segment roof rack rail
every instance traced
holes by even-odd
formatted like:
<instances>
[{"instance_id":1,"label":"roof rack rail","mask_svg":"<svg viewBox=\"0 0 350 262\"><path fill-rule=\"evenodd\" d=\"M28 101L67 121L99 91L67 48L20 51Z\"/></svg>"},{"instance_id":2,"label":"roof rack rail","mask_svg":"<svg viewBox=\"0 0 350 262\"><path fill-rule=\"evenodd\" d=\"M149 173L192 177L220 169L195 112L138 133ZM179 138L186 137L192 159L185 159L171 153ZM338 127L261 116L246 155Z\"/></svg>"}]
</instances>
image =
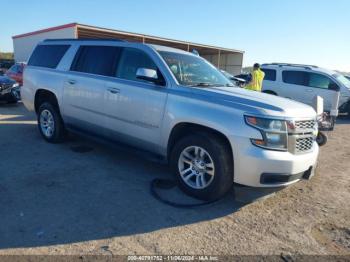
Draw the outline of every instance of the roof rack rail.
<instances>
[{"instance_id":1,"label":"roof rack rail","mask_svg":"<svg viewBox=\"0 0 350 262\"><path fill-rule=\"evenodd\" d=\"M68 38L64 38L60 39L47 39L43 40L43 42L47 42L64 41L107 41L124 42L128 42L125 40L120 39L116 39L106 38L108 39L100 38Z\"/></svg>"},{"instance_id":2,"label":"roof rack rail","mask_svg":"<svg viewBox=\"0 0 350 262\"><path fill-rule=\"evenodd\" d=\"M277 63L273 62L275 63L269 63L263 64L263 66L274 65L281 66L279 67L285 66L298 67L302 67L306 69L310 69L311 70L313 68L318 68L318 66L312 65L301 64L285 63Z\"/></svg>"}]
</instances>

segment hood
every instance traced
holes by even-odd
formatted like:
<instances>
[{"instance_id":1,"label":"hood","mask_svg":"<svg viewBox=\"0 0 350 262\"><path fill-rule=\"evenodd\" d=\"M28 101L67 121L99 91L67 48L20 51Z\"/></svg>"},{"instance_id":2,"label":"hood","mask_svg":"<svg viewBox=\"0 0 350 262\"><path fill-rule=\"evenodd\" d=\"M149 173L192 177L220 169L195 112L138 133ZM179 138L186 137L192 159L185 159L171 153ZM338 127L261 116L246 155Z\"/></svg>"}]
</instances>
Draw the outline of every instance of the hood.
<instances>
[{"instance_id":1,"label":"hood","mask_svg":"<svg viewBox=\"0 0 350 262\"><path fill-rule=\"evenodd\" d=\"M206 88L195 88L197 93L198 92L210 99L219 100L221 104L225 105L245 111L246 114L264 115L280 117L307 118L312 118L316 117L316 112L311 106L289 99L276 96L235 87L210 87Z\"/></svg>"},{"instance_id":2,"label":"hood","mask_svg":"<svg viewBox=\"0 0 350 262\"><path fill-rule=\"evenodd\" d=\"M0 76L0 85L5 84L14 84L17 82L15 81L10 78L6 76Z\"/></svg>"}]
</instances>

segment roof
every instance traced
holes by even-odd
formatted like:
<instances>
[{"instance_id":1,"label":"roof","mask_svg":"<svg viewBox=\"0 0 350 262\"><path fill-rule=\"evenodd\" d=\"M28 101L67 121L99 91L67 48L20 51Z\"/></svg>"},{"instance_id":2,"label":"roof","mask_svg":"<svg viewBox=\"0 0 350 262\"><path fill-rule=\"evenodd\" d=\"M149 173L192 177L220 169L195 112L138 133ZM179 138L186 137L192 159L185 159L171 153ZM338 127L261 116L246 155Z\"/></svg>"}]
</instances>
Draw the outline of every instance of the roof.
<instances>
[{"instance_id":1,"label":"roof","mask_svg":"<svg viewBox=\"0 0 350 262\"><path fill-rule=\"evenodd\" d=\"M324 73L330 75L332 75L336 73L336 72L331 70L313 65L299 64L281 63L272 63L268 64L263 64L260 66L265 67L276 67L285 68L304 69L313 71L318 72Z\"/></svg>"},{"instance_id":2,"label":"roof","mask_svg":"<svg viewBox=\"0 0 350 262\"><path fill-rule=\"evenodd\" d=\"M14 39L18 38L25 37L38 34L54 31L63 29L77 26L79 24L75 23L71 23L63 25L48 28L35 31L26 33L13 36L11 37Z\"/></svg>"},{"instance_id":3,"label":"roof","mask_svg":"<svg viewBox=\"0 0 350 262\"><path fill-rule=\"evenodd\" d=\"M112 39L114 35L123 37L121 38L126 40L130 39L136 42L142 40L148 42L146 43L165 45L166 42L174 44L182 45L199 49L211 49L220 50L221 52L236 53L244 53L244 51L235 49L220 47L209 45L189 42L187 41L178 40L166 38L149 35L130 32L105 28L76 23L70 23L64 25L48 28L36 31L23 34L16 35L12 37L14 39L38 34L48 32L59 30L67 28L76 27L78 33L81 32L82 37L87 34L91 34L87 36L96 38L95 34L99 37L103 34ZM100 35L96 34L100 32Z\"/></svg>"}]
</instances>

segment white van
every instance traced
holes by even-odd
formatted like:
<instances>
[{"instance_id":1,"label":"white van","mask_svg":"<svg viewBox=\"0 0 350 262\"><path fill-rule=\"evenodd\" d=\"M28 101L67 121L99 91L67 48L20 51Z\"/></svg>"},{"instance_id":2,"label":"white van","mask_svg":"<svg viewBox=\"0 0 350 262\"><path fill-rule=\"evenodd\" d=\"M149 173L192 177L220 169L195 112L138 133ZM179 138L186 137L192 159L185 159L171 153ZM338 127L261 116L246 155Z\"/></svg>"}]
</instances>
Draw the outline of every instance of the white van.
<instances>
[{"instance_id":1,"label":"white van","mask_svg":"<svg viewBox=\"0 0 350 262\"><path fill-rule=\"evenodd\" d=\"M336 72L315 66L278 63L273 63L271 64L263 64L261 68L265 73L265 78L263 82L263 92L272 94L292 99L309 105L313 105L313 100L316 95L321 96L324 100L324 111L331 111L333 95L335 91L340 91L339 111L343 113L350 113L350 81L342 75Z\"/></svg>"}]
</instances>

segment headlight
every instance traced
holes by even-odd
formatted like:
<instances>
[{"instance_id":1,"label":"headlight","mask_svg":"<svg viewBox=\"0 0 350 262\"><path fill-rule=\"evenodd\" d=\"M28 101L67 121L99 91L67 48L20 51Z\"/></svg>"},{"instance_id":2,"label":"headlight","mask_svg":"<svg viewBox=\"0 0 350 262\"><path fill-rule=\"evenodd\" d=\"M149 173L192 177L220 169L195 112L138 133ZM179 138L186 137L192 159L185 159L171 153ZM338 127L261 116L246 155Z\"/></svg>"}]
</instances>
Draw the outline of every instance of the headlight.
<instances>
[{"instance_id":1,"label":"headlight","mask_svg":"<svg viewBox=\"0 0 350 262\"><path fill-rule=\"evenodd\" d=\"M15 87L13 88L18 87L19 87L19 83L14 83L12 87Z\"/></svg>"},{"instance_id":2,"label":"headlight","mask_svg":"<svg viewBox=\"0 0 350 262\"><path fill-rule=\"evenodd\" d=\"M288 146L288 137L287 126L286 121L273 119L255 117L253 116L245 116L245 120L247 124L257 129L261 132L263 139L251 139L251 142L255 145L264 148L272 150L287 151Z\"/></svg>"}]
</instances>

